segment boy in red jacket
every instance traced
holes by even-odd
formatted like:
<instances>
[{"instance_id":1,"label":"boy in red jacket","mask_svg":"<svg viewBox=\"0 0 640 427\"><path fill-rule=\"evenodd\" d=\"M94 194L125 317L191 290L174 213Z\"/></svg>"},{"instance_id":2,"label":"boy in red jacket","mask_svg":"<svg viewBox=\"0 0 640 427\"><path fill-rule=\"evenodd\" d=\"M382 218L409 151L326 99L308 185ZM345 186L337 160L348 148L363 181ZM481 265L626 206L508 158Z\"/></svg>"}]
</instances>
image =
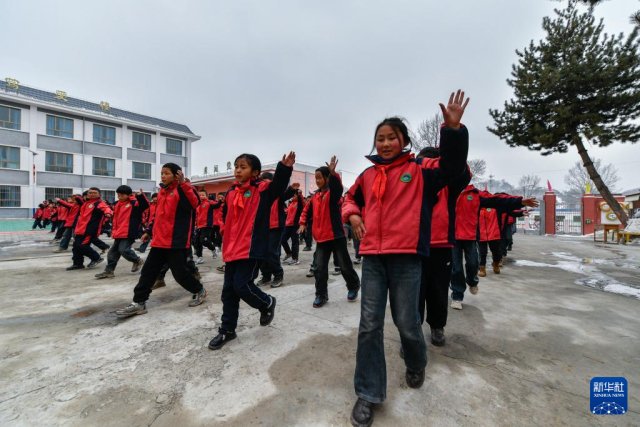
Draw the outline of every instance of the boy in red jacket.
<instances>
[{"instance_id":1,"label":"boy in red jacket","mask_svg":"<svg viewBox=\"0 0 640 427\"><path fill-rule=\"evenodd\" d=\"M101 199L100 189L96 187L91 187L87 192L87 199L82 205L79 212L77 222L74 233L75 237L73 247L73 264L66 270L71 270L84 269L84 256L88 257L91 261L87 267L92 268L104 260L90 245L93 239L97 239L100 234L104 218L112 216L112 211L106 202Z\"/></svg>"},{"instance_id":2,"label":"boy in red jacket","mask_svg":"<svg viewBox=\"0 0 640 427\"><path fill-rule=\"evenodd\" d=\"M84 201L81 195L76 194L70 197L65 201L56 197L57 203L66 208L67 212L66 219L63 228L63 233L58 248L53 252L62 252L67 250L71 239L73 235L80 208Z\"/></svg>"},{"instance_id":3,"label":"boy in red jacket","mask_svg":"<svg viewBox=\"0 0 640 427\"><path fill-rule=\"evenodd\" d=\"M200 203L196 210L196 230L194 246L196 258L194 263L201 264L204 262L203 255L203 247L206 247L212 251L214 259L215 257L215 247L213 243L213 234L215 211L221 207L221 205L218 201L210 200L206 191L207 190L200 190L199 195Z\"/></svg>"},{"instance_id":4,"label":"boy in red jacket","mask_svg":"<svg viewBox=\"0 0 640 427\"><path fill-rule=\"evenodd\" d=\"M180 166L173 163L165 163L161 170L161 189L158 195L158 204L155 217L148 231L142 237L143 242L147 240L153 235L150 252L142 269L140 278L134 290L133 302L127 306L115 311L118 317L123 318L147 313L146 303L152 291L153 286L163 266L167 263L175 279L184 288L192 294L192 301L188 304L192 308L203 303L207 295L206 291L201 282L187 271L187 257L190 250L194 211L199 203L199 198L195 189L185 178Z\"/></svg>"},{"instance_id":5,"label":"boy in red jacket","mask_svg":"<svg viewBox=\"0 0 640 427\"><path fill-rule=\"evenodd\" d=\"M287 208L286 213L285 230L282 239L282 247L285 251L285 256L282 262L286 262L288 259L292 259L287 263L290 265L298 265L300 237L297 233L299 226L300 217L304 208L304 199L300 190L299 189L300 183L294 183L291 187L296 191L294 196L291 199ZM290 239L291 240L291 247L288 242Z\"/></svg>"},{"instance_id":6,"label":"boy in red jacket","mask_svg":"<svg viewBox=\"0 0 640 427\"><path fill-rule=\"evenodd\" d=\"M107 255L107 265L104 272L95 275L96 279L113 278L115 269L121 256L133 263L131 272L136 272L143 266L143 260L133 251L131 247L138 235L143 212L150 206L142 189L135 196L130 186L122 185L117 188L116 192L118 201L115 203L112 226L112 236L114 240Z\"/></svg>"}]
</instances>

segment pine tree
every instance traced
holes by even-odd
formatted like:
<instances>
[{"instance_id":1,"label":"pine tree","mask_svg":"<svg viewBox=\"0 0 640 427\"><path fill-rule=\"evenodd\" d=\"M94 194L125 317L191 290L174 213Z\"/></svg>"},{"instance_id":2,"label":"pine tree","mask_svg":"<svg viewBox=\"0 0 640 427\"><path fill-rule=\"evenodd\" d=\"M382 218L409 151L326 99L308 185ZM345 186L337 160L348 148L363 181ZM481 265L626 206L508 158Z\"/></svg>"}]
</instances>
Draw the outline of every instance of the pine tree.
<instances>
[{"instance_id":1,"label":"pine tree","mask_svg":"<svg viewBox=\"0 0 640 427\"><path fill-rule=\"evenodd\" d=\"M640 43L637 26L626 38L622 33L614 36L605 33L602 20L596 23L591 6L587 12L581 12L577 0L569 0L566 9L555 10L556 18L544 17L542 26L547 36L536 44L532 41L522 52L516 51L519 62L512 67L512 78L506 81L514 90L515 99L505 102L503 111L489 110L495 125L487 129L513 147L524 146L547 155L557 152L563 153L568 151L569 146L575 146L584 166L599 192L615 212L624 225L628 218L599 175L585 147L587 140L591 145L606 147L615 141L636 143L640 137L640 125L635 121L640 115Z\"/></svg>"}]
</instances>

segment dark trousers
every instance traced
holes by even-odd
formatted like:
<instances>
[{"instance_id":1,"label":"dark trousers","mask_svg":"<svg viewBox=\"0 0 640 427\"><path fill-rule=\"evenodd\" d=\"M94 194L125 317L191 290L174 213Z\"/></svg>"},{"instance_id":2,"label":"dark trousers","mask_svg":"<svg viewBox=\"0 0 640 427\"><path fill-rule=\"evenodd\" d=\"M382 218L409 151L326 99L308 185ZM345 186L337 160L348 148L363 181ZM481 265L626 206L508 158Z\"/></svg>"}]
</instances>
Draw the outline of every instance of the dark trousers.
<instances>
[{"instance_id":1,"label":"dark trousers","mask_svg":"<svg viewBox=\"0 0 640 427\"><path fill-rule=\"evenodd\" d=\"M203 228L197 230L196 238L194 240L194 245L195 253L197 257L202 257L203 253L203 247L206 247L212 251L215 251L215 247L212 240L213 228Z\"/></svg>"},{"instance_id":2,"label":"dark trousers","mask_svg":"<svg viewBox=\"0 0 640 427\"><path fill-rule=\"evenodd\" d=\"M186 253L186 265L188 270L190 274L194 275L199 272L198 268L196 266L195 262L193 258L193 252L191 248L189 248ZM167 272L169 271L169 266L166 262L161 269L158 275L157 280L164 280Z\"/></svg>"},{"instance_id":3,"label":"dark trousers","mask_svg":"<svg viewBox=\"0 0 640 427\"><path fill-rule=\"evenodd\" d=\"M131 247L135 240L136 239L130 238L126 238L124 239L115 239L107 255L107 262L106 271L114 271L121 256L125 258L128 261L132 262L137 262L141 259L135 253Z\"/></svg>"},{"instance_id":4,"label":"dark trousers","mask_svg":"<svg viewBox=\"0 0 640 427\"><path fill-rule=\"evenodd\" d=\"M65 233L66 227L65 228L64 225L65 221L61 221L58 226L56 234L54 237L54 239L58 240L62 238L64 231Z\"/></svg>"},{"instance_id":5,"label":"dark trousers","mask_svg":"<svg viewBox=\"0 0 640 427\"><path fill-rule=\"evenodd\" d=\"M139 252L142 253L146 252L146 250L151 241L151 239L150 239L145 242L142 242L139 248L138 249Z\"/></svg>"},{"instance_id":6,"label":"dark trousers","mask_svg":"<svg viewBox=\"0 0 640 427\"><path fill-rule=\"evenodd\" d=\"M478 273L479 258L478 249L478 243L474 240L457 240L452 251L452 266L450 287L452 292L451 295L452 300L462 301L464 297L464 293L468 284L471 287L477 286L479 282Z\"/></svg>"},{"instance_id":7,"label":"dark trousers","mask_svg":"<svg viewBox=\"0 0 640 427\"><path fill-rule=\"evenodd\" d=\"M45 227L42 224L42 220L38 218L36 220L35 218L32 226L32 230L36 228L37 227L41 229Z\"/></svg>"},{"instance_id":8,"label":"dark trousers","mask_svg":"<svg viewBox=\"0 0 640 427\"><path fill-rule=\"evenodd\" d=\"M253 283L257 277L259 269L257 260L247 259L227 262L225 266L224 280L221 299L223 304L222 320L219 332L223 333L234 332L236 328L239 314L239 305L240 299L244 301L250 306L261 311L267 308L271 305L272 300L271 296L265 293Z\"/></svg>"},{"instance_id":9,"label":"dark trousers","mask_svg":"<svg viewBox=\"0 0 640 427\"><path fill-rule=\"evenodd\" d=\"M298 260L299 256L299 247L300 239L297 233L298 227L294 226L286 226L282 238L282 247L285 251L286 254L291 256L293 260ZM289 246L289 240L291 240L291 246Z\"/></svg>"},{"instance_id":10,"label":"dark trousers","mask_svg":"<svg viewBox=\"0 0 640 427\"><path fill-rule=\"evenodd\" d=\"M189 253L189 249L175 249L151 248L148 256L142 269L140 278L134 290L134 296L133 301L137 303L145 303L148 299L151 293L151 289L157 278L164 264L168 264L169 268L177 282L185 289L193 294L200 292L203 288L201 282L194 277L187 269L187 258Z\"/></svg>"},{"instance_id":11,"label":"dark trousers","mask_svg":"<svg viewBox=\"0 0 640 427\"><path fill-rule=\"evenodd\" d=\"M422 258L422 267L421 284L419 305L422 324L425 320L425 307L426 309L426 320L431 328L444 328L447 320L448 306L448 292L451 275L451 248L430 248L430 256Z\"/></svg>"},{"instance_id":12,"label":"dark trousers","mask_svg":"<svg viewBox=\"0 0 640 427\"><path fill-rule=\"evenodd\" d=\"M222 242L222 236L220 230L220 226L214 225L213 229L212 240L215 247L221 248Z\"/></svg>"},{"instance_id":13,"label":"dark trousers","mask_svg":"<svg viewBox=\"0 0 640 427\"><path fill-rule=\"evenodd\" d=\"M488 249L492 250L491 251L493 263L497 263L501 260L502 256L501 251L501 240L493 240L486 242L479 242L479 250L480 260L479 265L484 267L486 264Z\"/></svg>"},{"instance_id":14,"label":"dark trousers","mask_svg":"<svg viewBox=\"0 0 640 427\"><path fill-rule=\"evenodd\" d=\"M59 245L60 249L68 249L69 244L72 236L73 234L73 227L64 227L64 231L61 238Z\"/></svg>"},{"instance_id":15,"label":"dark trousers","mask_svg":"<svg viewBox=\"0 0 640 427\"><path fill-rule=\"evenodd\" d=\"M328 270L329 258L333 252L334 258L341 270L341 273L346 282L346 285L349 290L356 290L360 288L360 280L353 267L347 247L346 238L343 238L317 243L316 248L315 257L316 265L315 276L316 296L328 298Z\"/></svg>"},{"instance_id":16,"label":"dark trousers","mask_svg":"<svg viewBox=\"0 0 640 427\"><path fill-rule=\"evenodd\" d=\"M52 226L50 232L51 233L57 232L56 231L60 225L60 221L55 220L53 221L52 222Z\"/></svg>"},{"instance_id":17,"label":"dark trousers","mask_svg":"<svg viewBox=\"0 0 640 427\"><path fill-rule=\"evenodd\" d=\"M508 251L511 246L513 242L513 224L507 224L505 227L504 236L502 240L501 252L503 256L507 256Z\"/></svg>"},{"instance_id":18,"label":"dark trousers","mask_svg":"<svg viewBox=\"0 0 640 427\"><path fill-rule=\"evenodd\" d=\"M92 241L92 236L76 235L74 241L72 252L73 265L82 266L84 263L84 258L85 256L89 258L93 261L99 260L100 256L90 245Z\"/></svg>"},{"instance_id":19,"label":"dark trousers","mask_svg":"<svg viewBox=\"0 0 640 427\"><path fill-rule=\"evenodd\" d=\"M43 223L41 228L46 228L51 222L51 220L49 219L45 219L44 218Z\"/></svg>"},{"instance_id":20,"label":"dark trousers","mask_svg":"<svg viewBox=\"0 0 640 427\"><path fill-rule=\"evenodd\" d=\"M283 277L283 269L280 262L281 250L281 242L283 231L281 228L277 228L269 230L267 259L260 262L260 268L263 278L268 279L274 278L279 279Z\"/></svg>"},{"instance_id":21,"label":"dark trousers","mask_svg":"<svg viewBox=\"0 0 640 427\"><path fill-rule=\"evenodd\" d=\"M109 245L97 237L93 237L95 238L92 238L90 243L102 250L107 250L111 247Z\"/></svg>"},{"instance_id":22,"label":"dark trousers","mask_svg":"<svg viewBox=\"0 0 640 427\"><path fill-rule=\"evenodd\" d=\"M305 247L311 249L313 240L311 227L310 223L307 228L303 234L305 243Z\"/></svg>"}]
</instances>

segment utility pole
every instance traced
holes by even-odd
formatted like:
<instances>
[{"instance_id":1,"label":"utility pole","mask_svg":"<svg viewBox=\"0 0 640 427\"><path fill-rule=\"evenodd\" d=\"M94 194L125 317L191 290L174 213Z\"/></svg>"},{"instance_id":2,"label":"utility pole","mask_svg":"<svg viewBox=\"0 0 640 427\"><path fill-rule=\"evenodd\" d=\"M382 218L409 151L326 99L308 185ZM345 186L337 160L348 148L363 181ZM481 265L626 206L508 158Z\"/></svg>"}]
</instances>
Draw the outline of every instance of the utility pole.
<instances>
[{"instance_id":1,"label":"utility pole","mask_svg":"<svg viewBox=\"0 0 640 427\"><path fill-rule=\"evenodd\" d=\"M494 175L492 174L490 174L489 177L489 192L492 192L492 183Z\"/></svg>"}]
</instances>

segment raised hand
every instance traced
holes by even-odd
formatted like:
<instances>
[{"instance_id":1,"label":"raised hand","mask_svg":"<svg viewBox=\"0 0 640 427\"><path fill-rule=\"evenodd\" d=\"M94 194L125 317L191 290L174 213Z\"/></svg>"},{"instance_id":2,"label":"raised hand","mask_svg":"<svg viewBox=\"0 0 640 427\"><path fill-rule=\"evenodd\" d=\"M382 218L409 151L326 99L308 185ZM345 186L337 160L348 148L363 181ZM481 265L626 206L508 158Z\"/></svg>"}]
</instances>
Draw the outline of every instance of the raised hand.
<instances>
[{"instance_id":1,"label":"raised hand","mask_svg":"<svg viewBox=\"0 0 640 427\"><path fill-rule=\"evenodd\" d=\"M444 120L446 126L457 130L460 126L460 122L470 98L464 99L464 91L458 90L455 94L451 93L448 103L446 107L441 103L439 105L441 109Z\"/></svg>"},{"instance_id":2,"label":"raised hand","mask_svg":"<svg viewBox=\"0 0 640 427\"><path fill-rule=\"evenodd\" d=\"M533 207L537 207L539 206L539 202L537 201L535 197L531 197L533 198L523 199L522 201L522 205L524 206Z\"/></svg>"},{"instance_id":3,"label":"raised hand","mask_svg":"<svg viewBox=\"0 0 640 427\"><path fill-rule=\"evenodd\" d=\"M295 163L295 156L296 158L295 152L292 151L288 154L283 156L282 161L283 164L288 167L292 167Z\"/></svg>"},{"instance_id":4,"label":"raised hand","mask_svg":"<svg viewBox=\"0 0 640 427\"><path fill-rule=\"evenodd\" d=\"M335 156L336 155L332 156L329 163L326 163L327 168L328 167L331 174L334 174L338 161L337 157Z\"/></svg>"},{"instance_id":5,"label":"raised hand","mask_svg":"<svg viewBox=\"0 0 640 427\"><path fill-rule=\"evenodd\" d=\"M178 170L176 175L178 183L181 184L185 182L185 178L184 174L182 170Z\"/></svg>"},{"instance_id":6,"label":"raised hand","mask_svg":"<svg viewBox=\"0 0 640 427\"><path fill-rule=\"evenodd\" d=\"M362 240L365 234L366 234L366 230L364 224L360 215L354 215L349 216L349 219L352 229L354 235L357 240Z\"/></svg>"}]
</instances>

